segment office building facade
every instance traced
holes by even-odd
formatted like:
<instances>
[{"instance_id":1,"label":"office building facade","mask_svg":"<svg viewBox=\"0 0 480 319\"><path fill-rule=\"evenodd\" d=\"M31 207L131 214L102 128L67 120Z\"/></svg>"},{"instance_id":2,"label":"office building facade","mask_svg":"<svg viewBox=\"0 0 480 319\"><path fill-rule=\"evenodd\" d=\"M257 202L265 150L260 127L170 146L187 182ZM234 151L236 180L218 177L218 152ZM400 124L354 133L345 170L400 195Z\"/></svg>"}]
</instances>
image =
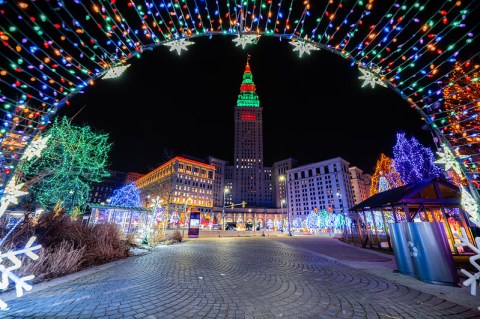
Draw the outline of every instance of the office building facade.
<instances>
[{"instance_id":1,"label":"office building facade","mask_svg":"<svg viewBox=\"0 0 480 319\"><path fill-rule=\"evenodd\" d=\"M349 168L352 186L355 204L358 204L366 199L370 197L371 175L369 174L364 174L360 168L354 166Z\"/></svg>"},{"instance_id":2,"label":"office building facade","mask_svg":"<svg viewBox=\"0 0 480 319\"><path fill-rule=\"evenodd\" d=\"M349 169L349 163L343 159L338 157L331 159L306 165L287 170L287 203L290 219L299 217L304 220L310 212L314 211L325 210L331 213L335 213L349 215L348 209L355 205Z\"/></svg>"},{"instance_id":3,"label":"office building facade","mask_svg":"<svg viewBox=\"0 0 480 319\"><path fill-rule=\"evenodd\" d=\"M203 220L210 222L214 198L215 172L215 166L177 156L140 178L135 183L140 192L144 202L148 198L152 199L158 197L162 201L162 205L168 205L171 214L176 214L180 217L182 212L193 206L199 210L202 215Z\"/></svg>"}]
</instances>

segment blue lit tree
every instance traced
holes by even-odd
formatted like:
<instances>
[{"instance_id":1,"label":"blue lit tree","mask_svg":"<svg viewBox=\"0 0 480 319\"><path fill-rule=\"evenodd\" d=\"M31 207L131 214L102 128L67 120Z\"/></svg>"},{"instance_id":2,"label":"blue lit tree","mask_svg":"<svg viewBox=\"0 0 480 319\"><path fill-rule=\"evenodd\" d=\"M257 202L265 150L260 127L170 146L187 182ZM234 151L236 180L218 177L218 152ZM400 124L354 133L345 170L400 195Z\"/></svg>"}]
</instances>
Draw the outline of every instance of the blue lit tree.
<instances>
[{"instance_id":1,"label":"blue lit tree","mask_svg":"<svg viewBox=\"0 0 480 319\"><path fill-rule=\"evenodd\" d=\"M324 228L328 227L327 225L327 221L329 214L326 210L322 210L317 213L318 222L318 227L320 228Z\"/></svg>"},{"instance_id":2,"label":"blue lit tree","mask_svg":"<svg viewBox=\"0 0 480 319\"><path fill-rule=\"evenodd\" d=\"M114 191L113 195L110 202L111 205L124 206L130 206L137 207L141 206L140 192L133 182L119 189Z\"/></svg>"},{"instance_id":3,"label":"blue lit tree","mask_svg":"<svg viewBox=\"0 0 480 319\"><path fill-rule=\"evenodd\" d=\"M316 212L312 211L311 211L307 217L306 222L306 226L310 229L318 228L318 216Z\"/></svg>"},{"instance_id":4,"label":"blue lit tree","mask_svg":"<svg viewBox=\"0 0 480 319\"><path fill-rule=\"evenodd\" d=\"M302 228L303 221L302 220L299 216L298 218L294 219L293 222L293 227L296 228Z\"/></svg>"},{"instance_id":5,"label":"blue lit tree","mask_svg":"<svg viewBox=\"0 0 480 319\"><path fill-rule=\"evenodd\" d=\"M440 176L443 170L434 163L435 159L433 152L428 148L419 143L418 140L413 137L409 139L405 136L405 133L397 133L397 140L393 149L394 155L394 160L396 169L400 175L402 182L406 184L414 182L431 177Z\"/></svg>"}]
</instances>

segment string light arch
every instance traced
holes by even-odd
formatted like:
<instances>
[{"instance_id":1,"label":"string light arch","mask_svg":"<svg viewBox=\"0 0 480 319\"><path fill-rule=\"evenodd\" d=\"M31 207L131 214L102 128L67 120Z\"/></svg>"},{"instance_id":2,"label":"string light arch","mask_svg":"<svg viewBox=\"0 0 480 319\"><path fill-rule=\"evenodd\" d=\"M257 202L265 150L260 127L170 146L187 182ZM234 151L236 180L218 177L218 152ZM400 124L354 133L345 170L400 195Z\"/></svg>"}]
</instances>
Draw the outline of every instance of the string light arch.
<instances>
[{"instance_id":1,"label":"string light arch","mask_svg":"<svg viewBox=\"0 0 480 319\"><path fill-rule=\"evenodd\" d=\"M480 1L412 1L408 0L388 1L365 0L347 2L343 0L318 1L250 0L241 1L185 0L139 1L130 0L12 1L0 0L0 53L2 60L0 67L0 107L3 115L0 131L1 170L0 175L0 191L3 192L29 143L45 129L60 108L67 106L74 95L82 93L97 81L119 76L129 65L127 61L159 46L167 46L173 54L186 54L197 37L230 36L234 44L241 49L256 43L264 36L271 36L286 40L291 44L293 53L302 57L315 54L317 50L325 50L349 60L358 73L365 89L392 89L408 102L409 106L418 112L436 137L455 154L472 189L480 185L478 163L480 159L478 113L480 107L478 87L480 63L479 55Z\"/></svg>"}]
</instances>

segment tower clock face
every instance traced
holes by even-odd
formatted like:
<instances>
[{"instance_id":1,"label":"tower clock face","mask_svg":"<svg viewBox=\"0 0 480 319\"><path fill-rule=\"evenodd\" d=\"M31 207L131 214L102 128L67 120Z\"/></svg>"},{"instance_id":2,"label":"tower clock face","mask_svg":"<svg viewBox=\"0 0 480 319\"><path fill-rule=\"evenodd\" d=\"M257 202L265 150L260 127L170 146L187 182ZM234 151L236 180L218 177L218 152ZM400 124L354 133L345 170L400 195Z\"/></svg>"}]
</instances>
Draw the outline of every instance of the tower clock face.
<instances>
[{"instance_id":1,"label":"tower clock face","mask_svg":"<svg viewBox=\"0 0 480 319\"><path fill-rule=\"evenodd\" d=\"M257 118L255 113L243 112L241 114L241 120L244 121L255 121L256 119Z\"/></svg>"}]
</instances>

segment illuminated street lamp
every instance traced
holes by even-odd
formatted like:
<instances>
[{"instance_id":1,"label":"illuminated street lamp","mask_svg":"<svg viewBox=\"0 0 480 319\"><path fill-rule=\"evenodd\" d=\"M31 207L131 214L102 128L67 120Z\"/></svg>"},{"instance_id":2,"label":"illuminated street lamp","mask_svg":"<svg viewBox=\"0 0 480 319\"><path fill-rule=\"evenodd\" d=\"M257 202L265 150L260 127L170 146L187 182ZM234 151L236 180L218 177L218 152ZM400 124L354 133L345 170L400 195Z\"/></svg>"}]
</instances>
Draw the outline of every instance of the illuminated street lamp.
<instances>
[{"instance_id":1,"label":"illuminated street lamp","mask_svg":"<svg viewBox=\"0 0 480 319\"><path fill-rule=\"evenodd\" d=\"M281 226L283 232L284 224L284 210L283 208L285 203L286 203L285 199L281 199L281 215L282 213Z\"/></svg>"},{"instance_id":2,"label":"illuminated street lamp","mask_svg":"<svg viewBox=\"0 0 480 319\"><path fill-rule=\"evenodd\" d=\"M344 218L344 222L343 229L344 237L347 233L346 219L346 215L345 212L342 208L341 212ZM343 207L343 202L341 202L342 200L342 195L337 189L337 191L336 195L339 201L340 206Z\"/></svg>"},{"instance_id":3,"label":"illuminated street lamp","mask_svg":"<svg viewBox=\"0 0 480 319\"><path fill-rule=\"evenodd\" d=\"M287 177L284 175L280 175L279 177L279 181L282 182L283 182L284 187L284 191L285 199L282 199L287 205L288 201L287 182ZM289 213L288 206L285 206L288 208L286 209L287 215L287 231L289 236L292 236L290 229L290 215ZM283 205L282 207L282 218L283 216Z\"/></svg>"},{"instance_id":4,"label":"illuminated street lamp","mask_svg":"<svg viewBox=\"0 0 480 319\"><path fill-rule=\"evenodd\" d=\"M228 187L224 187L223 196L223 201L222 218L222 229L225 230L225 198L227 193L229 193L229 191Z\"/></svg>"},{"instance_id":5,"label":"illuminated street lamp","mask_svg":"<svg viewBox=\"0 0 480 319\"><path fill-rule=\"evenodd\" d=\"M146 195L145 200L145 207L147 207L147 209L150 201L150 195Z\"/></svg>"}]
</instances>

